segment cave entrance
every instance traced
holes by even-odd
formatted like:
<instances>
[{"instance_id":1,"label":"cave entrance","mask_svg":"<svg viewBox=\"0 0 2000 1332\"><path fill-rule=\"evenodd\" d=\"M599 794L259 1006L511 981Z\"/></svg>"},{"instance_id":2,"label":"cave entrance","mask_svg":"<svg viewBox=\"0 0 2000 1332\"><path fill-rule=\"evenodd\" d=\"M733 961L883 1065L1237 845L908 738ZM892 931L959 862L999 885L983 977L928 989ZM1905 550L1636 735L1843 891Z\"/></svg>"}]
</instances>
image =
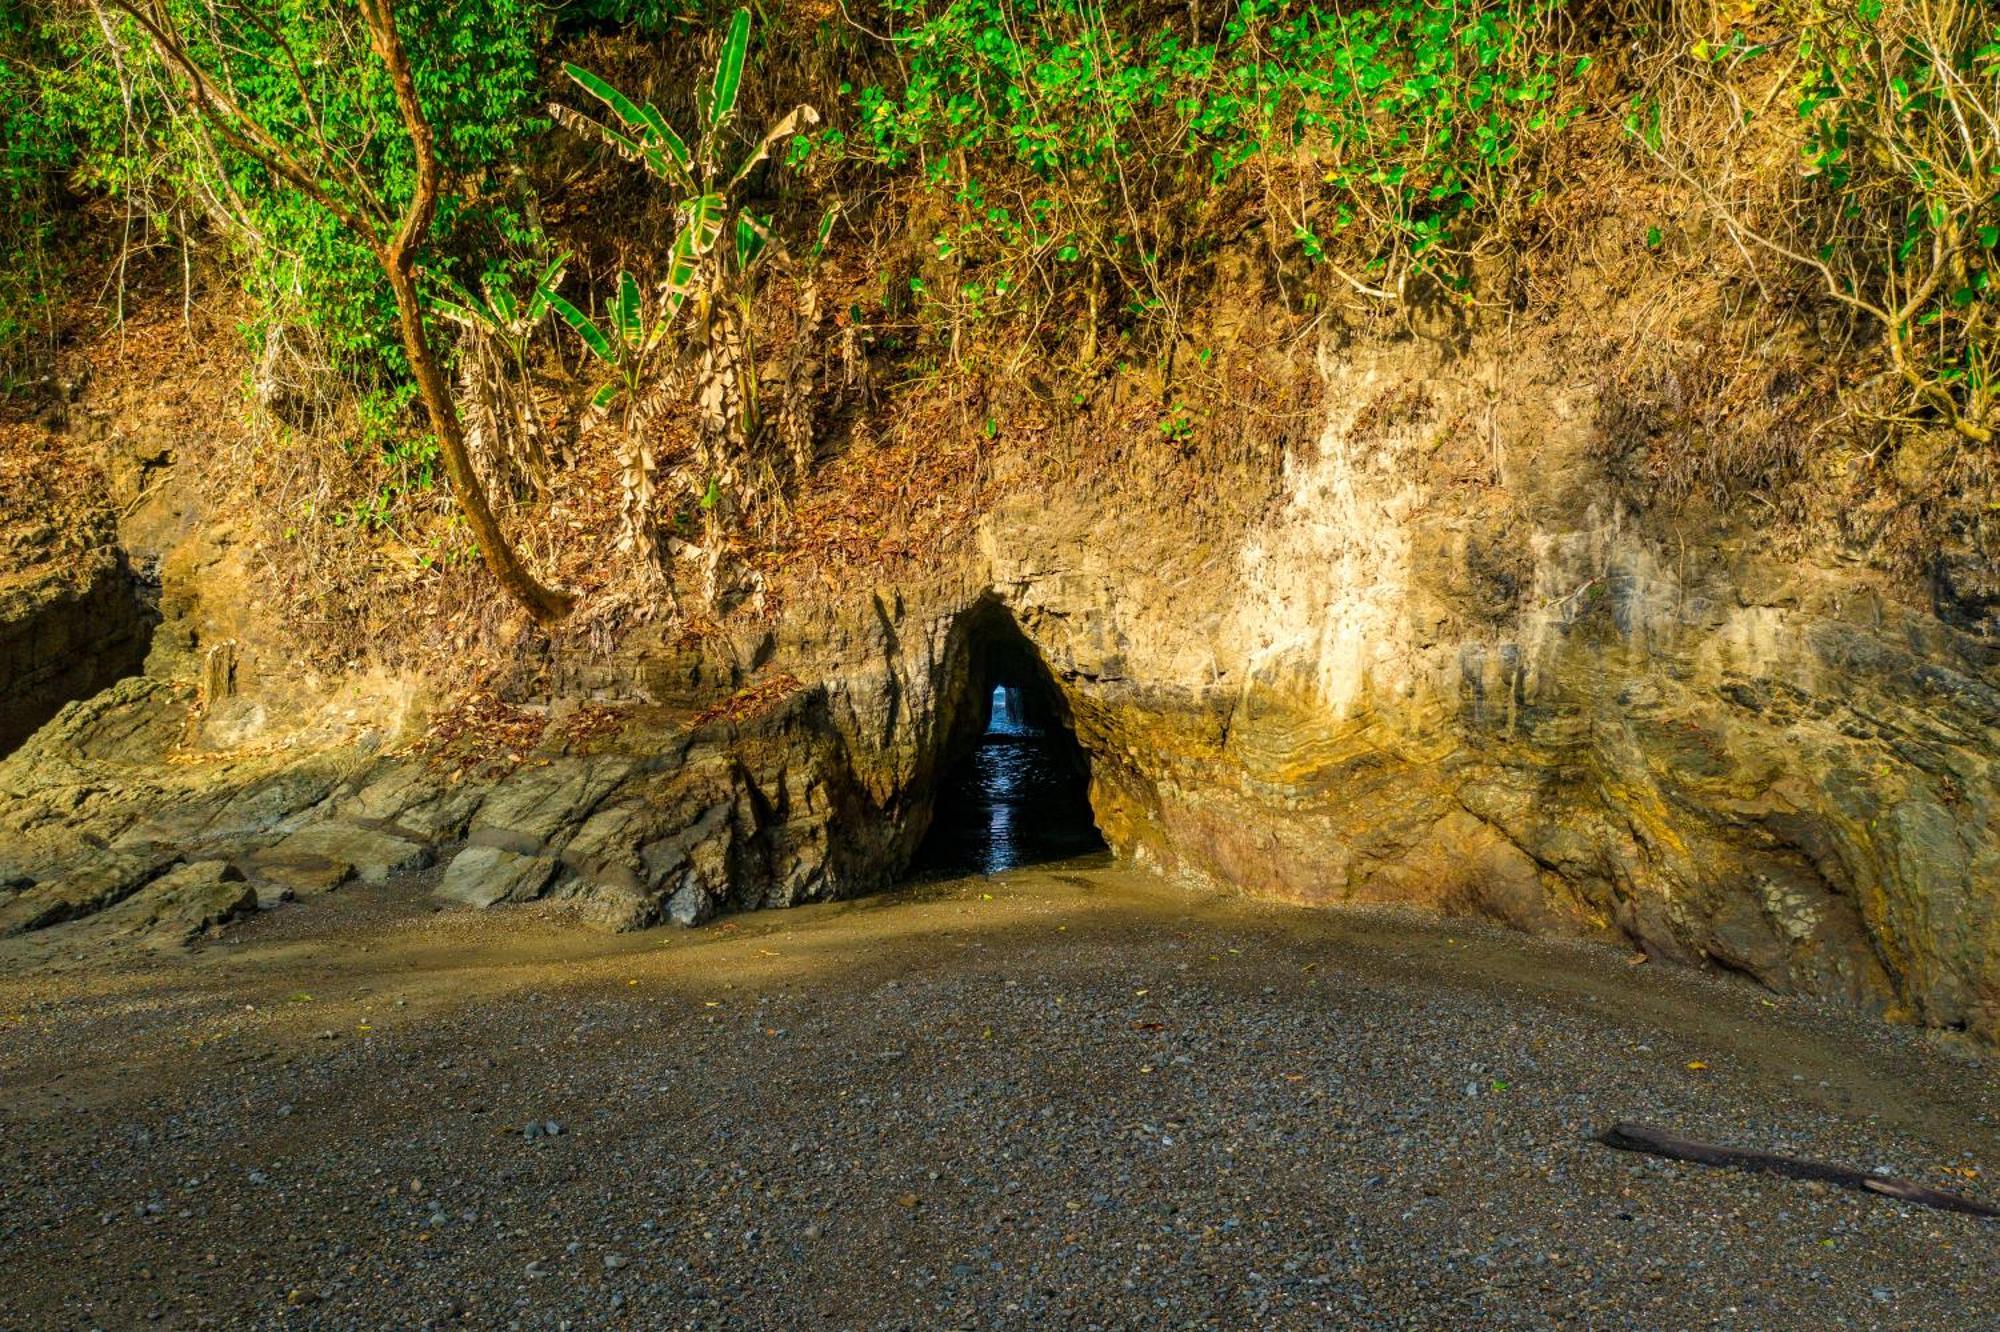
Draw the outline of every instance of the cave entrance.
<instances>
[{"instance_id":1,"label":"cave entrance","mask_svg":"<svg viewBox=\"0 0 2000 1332\"><path fill-rule=\"evenodd\" d=\"M931 879L988 874L1102 851L1106 845L1094 822L1089 800L1090 760L1072 730L1065 700L1036 650L1003 608L990 602L975 612L967 638L966 695L953 723L952 756L939 777L930 826L911 867L914 877Z\"/></svg>"}]
</instances>

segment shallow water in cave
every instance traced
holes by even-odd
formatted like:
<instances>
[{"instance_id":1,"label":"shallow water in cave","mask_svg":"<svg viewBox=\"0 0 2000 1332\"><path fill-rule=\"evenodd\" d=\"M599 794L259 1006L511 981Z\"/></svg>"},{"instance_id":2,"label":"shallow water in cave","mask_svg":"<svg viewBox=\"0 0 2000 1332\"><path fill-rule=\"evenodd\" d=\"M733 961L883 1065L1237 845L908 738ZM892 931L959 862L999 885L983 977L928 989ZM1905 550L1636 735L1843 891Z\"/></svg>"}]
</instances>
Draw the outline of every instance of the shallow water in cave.
<instances>
[{"instance_id":1,"label":"shallow water in cave","mask_svg":"<svg viewBox=\"0 0 2000 1332\"><path fill-rule=\"evenodd\" d=\"M988 726L977 747L945 774L938 791L931 827L912 867L912 877L924 880L1003 872L1010 869L1086 855L1106 849L1092 818L1088 797L1088 765L1072 734L1060 726L1038 727L1028 722L1019 689L1002 685L993 690Z\"/></svg>"}]
</instances>

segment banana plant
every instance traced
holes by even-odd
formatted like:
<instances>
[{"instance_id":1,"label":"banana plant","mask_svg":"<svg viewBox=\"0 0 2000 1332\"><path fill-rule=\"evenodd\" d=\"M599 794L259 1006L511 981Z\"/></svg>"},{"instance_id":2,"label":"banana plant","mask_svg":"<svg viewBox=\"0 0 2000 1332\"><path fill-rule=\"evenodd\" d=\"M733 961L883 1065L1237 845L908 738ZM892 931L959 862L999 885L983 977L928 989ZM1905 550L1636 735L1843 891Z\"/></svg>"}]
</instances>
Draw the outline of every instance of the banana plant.
<instances>
[{"instance_id":1,"label":"banana plant","mask_svg":"<svg viewBox=\"0 0 2000 1332\"><path fill-rule=\"evenodd\" d=\"M654 105L634 100L588 69L566 64L567 76L609 112L601 122L560 104L549 107L553 119L572 131L601 142L645 170L671 192L677 224L655 310L646 318L634 279L621 273L617 316L610 331L599 327L566 303L550 305L615 373L598 395L601 407L626 399L625 542L637 550L649 572L658 565L658 548L650 529L653 461L644 426L667 400L663 386L647 384L661 358L685 367L698 351L693 383L709 599L716 600L724 544L719 533L729 496L737 490L761 426L751 315L756 271L777 251L768 220L741 206L741 187L777 144L820 120L816 109L803 103L770 125L739 154L733 132L750 38L751 12L741 7L730 18L715 69L697 93L694 133L683 136Z\"/></svg>"},{"instance_id":2,"label":"banana plant","mask_svg":"<svg viewBox=\"0 0 2000 1332\"><path fill-rule=\"evenodd\" d=\"M450 295L431 297L431 307L466 332L459 349L456 393L470 456L496 493L516 497L544 490L554 448L530 393L528 353L532 339L548 313L547 293L559 283L569 257L565 252L544 268L524 302L507 286L486 280L477 295L443 271L430 274Z\"/></svg>"},{"instance_id":3,"label":"banana plant","mask_svg":"<svg viewBox=\"0 0 2000 1332\"><path fill-rule=\"evenodd\" d=\"M817 269L840 213L838 204L826 210L817 226L813 243L805 257L795 304L793 335L778 386L777 403L772 422L778 439L788 457L795 482L801 482L810 473L816 458L815 419L820 382L825 366L821 297Z\"/></svg>"},{"instance_id":4,"label":"banana plant","mask_svg":"<svg viewBox=\"0 0 2000 1332\"><path fill-rule=\"evenodd\" d=\"M669 295L662 308L649 317L639 282L630 272L620 272L615 297L602 326L548 285L540 288L536 296L581 338L585 345L610 373L590 398L590 407L604 414L623 401L627 427L638 424L635 415L645 404L654 356L668 336L681 303Z\"/></svg>"},{"instance_id":5,"label":"banana plant","mask_svg":"<svg viewBox=\"0 0 2000 1332\"><path fill-rule=\"evenodd\" d=\"M665 387L654 370L656 355L667 340L683 300L669 293L650 317L638 280L629 272L621 271L608 319L601 325L549 286L540 287L538 295L555 314L572 329L610 373L589 399L593 411L604 415L622 404L623 438L620 479L623 525L619 546L636 557L643 575L657 580L662 569L660 548L652 520L658 463L644 428L666 399Z\"/></svg>"},{"instance_id":6,"label":"banana plant","mask_svg":"<svg viewBox=\"0 0 2000 1332\"><path fill-rule=\"evenodd\" d=\"M747 178L779 142L820 120L816 109L803 103L770 125L739 157L731 155L732 135L750 37L751 13L744 7L732 15L713 74L697 92L697 123L691 136L680 134L652 103L639 103L591 71L570 63L565 73L610 112L602 122L560 104L550 106L551 116L572 131L597 140L639 165L674 193L678 224L663 290L663 324L672 324L692 302L689 344L703 352L698 399L717 408L703 411L705 446L714 454L737 453L755 437L759 425L750 340L749 306L754 295L753 274L776 248L768 222L741 206L737 195ZM728 472L731 460L717 456L712 472Z\"/></svg>"},{"instance_id":7,"label":"banana plant","mask_svg":"<svg viewBox=\"0 0 2000 1332\"><path fill-rule=\"evenodd\" d=\"M463 328L494 338L525 375L528 349L534 333L549 312L548 293L560 285L570 257L567 251L549 263L535 281L525 303L507 286L483 280L478 295L441 270L429 273L449 294L449 298L433 295L431 305L440 314Z\"/></svg>"},{"instance_id":8,"label":"banana plant","mask_svg":"<svg viewBox=\"0 0 2000 1332\"><path fill-rule=\"evenodd\" d=\"M550 105L551 116L570 130L603 142L678 193L677 207L684 228L697 233L692 251L698 259L709 255L725 229L726 215L733 210L736 191L778 143L821 119L815 108L803 103L765 129L763 134L732 166L724 161L741 88L751 26L750 10L742 7L733 14L715 70L707 84L696 91L698 122L692 143L672 127L654 104L637 102L593 72L571 63L564 66L567 75L609 111L617 127L558 104Z\"/></svg>"}]
</instances>

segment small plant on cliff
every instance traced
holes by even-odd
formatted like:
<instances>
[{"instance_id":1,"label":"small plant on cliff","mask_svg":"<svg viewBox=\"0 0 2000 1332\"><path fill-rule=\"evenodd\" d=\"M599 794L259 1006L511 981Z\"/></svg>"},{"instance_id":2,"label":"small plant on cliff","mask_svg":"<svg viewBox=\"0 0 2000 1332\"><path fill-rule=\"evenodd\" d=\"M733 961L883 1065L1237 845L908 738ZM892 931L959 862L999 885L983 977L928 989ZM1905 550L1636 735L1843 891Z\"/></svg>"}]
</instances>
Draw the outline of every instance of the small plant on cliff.
<instances>
[{"instance_id":1,"label":"small plant on cliff","mask_svg":"<svg viewBox=\"0 0 2000 1332\"><path fill-rule=\"evenodd\" d=\"M1933 414L1965 438L1984 444L1994 439L1996 398L2000 393L2000 297L1991 274L2000 254L2000 17L1990 5L1956 0L1861 0L1850 13L1829 6L1802 29L1798 49L1807 69L1797 109L1807 126L1806 168L1823 192L1804 259L1835 298L1874 318L1880 327L1884 350L1912 405Z\"/></svg>"},{"instance_id":2,"label":"small plant on cliff","mask_svg":"<svg viewBox=\"0 0 2000 1332\"><path fill-rule=\"evenodd\" d=\"M1880 414L1888 425L1943 425L1965 440L1988 445L2000 424L2000 293L1992 275L2000 257L2000 20L1991 5L1962 0L1804 0L1780 7L1754 27L1737 27L1690 43L1683 84L1720 88L1735 109L1748 102L1739 92L1776 58L1788 62L1772 95L1791 94L1803 169L1797 187L1764 216L1738 201L1729 155L1692 141L1706 136L1679 127L1673 89L1639 102L1625 123L1635 143L1693 188L1742 249L1803 275L1878 336L1894 406ZM1757 113L1740 109L1736 120L1747 126Z\"/></svg>"}]
</instances>

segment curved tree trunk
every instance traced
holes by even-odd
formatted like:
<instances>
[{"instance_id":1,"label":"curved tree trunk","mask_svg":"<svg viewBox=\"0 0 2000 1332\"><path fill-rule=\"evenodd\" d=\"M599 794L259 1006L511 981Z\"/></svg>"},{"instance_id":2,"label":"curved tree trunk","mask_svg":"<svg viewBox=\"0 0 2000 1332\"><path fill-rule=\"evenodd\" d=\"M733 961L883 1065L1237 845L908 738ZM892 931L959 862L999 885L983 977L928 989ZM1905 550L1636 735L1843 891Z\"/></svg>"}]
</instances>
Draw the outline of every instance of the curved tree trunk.
<instances>
[{"instance_id":1,"label":"curved tree trunk","mask_svg":"<svg viewBox=\"0 0 2000 1332\"><path fill-rule=\"evenodd\" d=\"M485 564L506 591L523 604L540 623L562 619L574 601L568 594L542 586L519 560L496 520L482 485L471 462L459 413L428 339L414 277L415 250L429 233L441 183L431 130L419 104L408 59L397 33L390 0L362 0L361 7L377 54L389 74L417 160L419 177L399 228L378 247L378 257L390 281L397 307L403 344L439 441L447 474Z\"/></svg>"},{"instance_id":2,"label":"curved tree trunk","mask_svg":"<svg viewBox=\"0 0 2000 1332\"><path fill-rule=\"evenodd\" d=\"M546 624L563 618L574 601L569 594L543 586L521 562L500 527L469 456L460 415L429 343L413 278L413 257L407 250L399 255L382 255L397 305L403 344L427 410L435 428L448 478L485 564L504 589L527 608L537 621Z\"/></svg>"},{"instance_id":3,"label":"curved tree trunk","mask_svg":"<svg viewBox=\"0 0 2000 1332\"><path fill-rule=\"evenodd\" d=\"M416 251L429 234L442 182L432 132L419 104L407 55L397 32L392 0L358 0L375 51L390 78L419 169L415 189L399 220L393 218L377 186L320 140L315 154L298 155L238 103L228 88L192 57L164 0L105 0L141 27L168 67L182 77L191 110L210 124L220 138L328 209L372 248L392 287L403 345L439 441L449 481L484 562L501 586L543 624L560 619L574 602L570 594L543 586L520 561L497 522L469 456L462 422L426 332L414 277ZM312 95L301 79L299 89L302 100Z\"/></svg>"}]
</instances>

